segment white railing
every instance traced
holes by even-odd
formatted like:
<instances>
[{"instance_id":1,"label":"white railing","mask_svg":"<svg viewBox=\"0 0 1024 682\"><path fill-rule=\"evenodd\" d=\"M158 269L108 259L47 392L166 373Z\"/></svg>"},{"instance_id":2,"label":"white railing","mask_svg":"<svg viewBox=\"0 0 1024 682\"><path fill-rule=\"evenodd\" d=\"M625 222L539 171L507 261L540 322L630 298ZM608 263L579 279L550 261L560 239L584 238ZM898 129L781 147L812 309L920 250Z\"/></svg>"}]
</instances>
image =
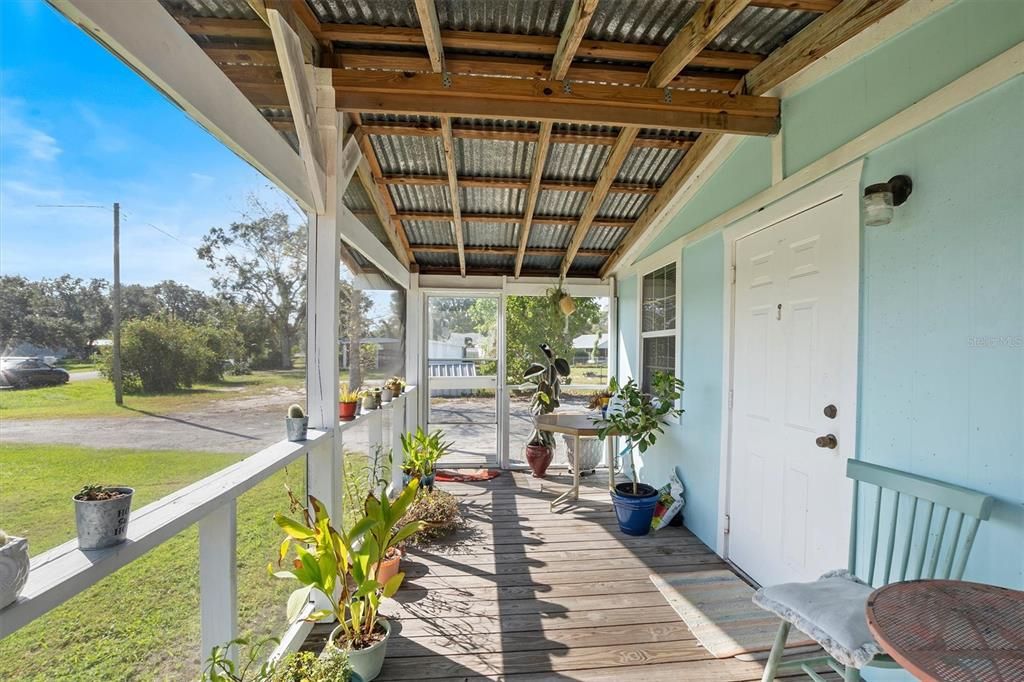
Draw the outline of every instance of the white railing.
<instances>
[{"instance_id":1,"label":"white railing","mask_svg":"<svg viewBox=\"0 0 1024 682\"><path fill-rule=\"evenodd\" d=\"M309 459L306 471L329 468L317 465L343 451L333 440L344 441L345 432L357 424L367 425L371 448L375 444L394 447L393 478L401 486L401 433L419 423L417 401L412 398L413 387L380 410L372 411L340 425L335 432L310 430L306 442L278 442L245 459L132 512L125 542L113 547L85 552L79 550L76 538L32 558L28 581L17 601L0 610L0 640L197 523L199 527L199 550L201 657L204 661L213 646L226 643L237 637L236 506L237 498L286 466L306 455ZM309 630L309 623L295 623L285 634L280 651L296 648ZM341 510L340 495L332 508Z\"/></svg>"}]
</instances>

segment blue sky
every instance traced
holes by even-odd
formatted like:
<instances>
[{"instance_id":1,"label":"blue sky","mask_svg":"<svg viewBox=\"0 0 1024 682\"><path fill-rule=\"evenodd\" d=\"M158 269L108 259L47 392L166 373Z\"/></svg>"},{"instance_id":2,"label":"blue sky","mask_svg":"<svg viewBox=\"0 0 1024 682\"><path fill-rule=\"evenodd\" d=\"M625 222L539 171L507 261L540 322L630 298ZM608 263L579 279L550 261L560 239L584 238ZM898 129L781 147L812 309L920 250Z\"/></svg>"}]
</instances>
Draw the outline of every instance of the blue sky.
<instances>
[{"instance_id":1,"label":"blue sky","mask_svg":"<svg viewBox=\"0 0 1024 682\"><path fill-rule=\"evenodd\" d=\"M111 277L111 216L109 210L38 208L49 204L111 204L118 200L122 206L122 282L149 284L168 278L209 290L208 270L195 258L194 248L209 228L241 219L249 192L256 192L262 201L276 207L287 207L287 200L265 178L212 137L141 78L41 0L0 0L0 272L35 278L56 276L67 272L79 277ZM176 240L159 233L150 224L175 236Z\"/></svg>"}]
</instances>

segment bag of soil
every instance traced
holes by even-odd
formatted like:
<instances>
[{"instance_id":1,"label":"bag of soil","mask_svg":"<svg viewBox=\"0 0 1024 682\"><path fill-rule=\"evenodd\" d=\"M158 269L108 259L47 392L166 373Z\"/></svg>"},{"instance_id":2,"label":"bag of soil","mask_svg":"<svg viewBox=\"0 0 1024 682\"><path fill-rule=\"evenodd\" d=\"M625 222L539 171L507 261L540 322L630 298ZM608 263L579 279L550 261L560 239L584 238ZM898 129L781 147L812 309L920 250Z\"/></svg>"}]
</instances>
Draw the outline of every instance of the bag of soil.
<instances>
[{"instance_id":1,"label":"bag of soil","mask_svg":"<svg viewBox=\"0 0 1024 682\"><path fill-rule=\"evenodd\" d=\"M685 489L676 470L671 475L669 482L659 489L659 496L652 521L652 530L658 530L669 524L682 510L685 504L684 495Z\"/></svg>"}]
</instances>

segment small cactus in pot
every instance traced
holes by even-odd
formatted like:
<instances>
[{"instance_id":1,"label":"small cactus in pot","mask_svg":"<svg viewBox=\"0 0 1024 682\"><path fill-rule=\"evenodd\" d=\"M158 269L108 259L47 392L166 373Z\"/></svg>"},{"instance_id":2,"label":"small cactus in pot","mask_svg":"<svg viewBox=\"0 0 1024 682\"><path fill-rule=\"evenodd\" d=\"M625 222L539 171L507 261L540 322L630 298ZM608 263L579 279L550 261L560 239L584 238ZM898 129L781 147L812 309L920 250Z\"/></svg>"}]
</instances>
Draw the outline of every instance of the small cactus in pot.
<instances>
[{"instance_id":1,"label":"small cactus in pot","mask_svg":"<svg viewBox=\"0 0 1024 682\"><path fill-rule=\"evenodd\" d=\"M26 583L29 573L30 565L28 543L26 538L11 536L0 529L0 609L15 601Z\"/></svg>"},{"instance_id":2,"label":"small cactus in pot","mask_svg":"<svg viewBox=\"0 0 1024 682\"><path fill-rule=\"evenodd\" d=\"M288 410L288 414L286 418L286 424L287 440L293 442L305 441L307 437L308 423L308 416L306 416L301 406L297 404L292 404Z\"/></svg>"},{"instance_id":3,"label":"small cactus in pot","mask_svg":"<svg viewBox=\"0 0 1024 682\"><path fill-rule=\"evenodd\" d=\"M85 485L73 498L75 506L77 532L79 548L83 550L94 550L109 547L123 542L126 538L132 498L134 493L133 487L94 485Z\"/></svg>"}]
</instances>

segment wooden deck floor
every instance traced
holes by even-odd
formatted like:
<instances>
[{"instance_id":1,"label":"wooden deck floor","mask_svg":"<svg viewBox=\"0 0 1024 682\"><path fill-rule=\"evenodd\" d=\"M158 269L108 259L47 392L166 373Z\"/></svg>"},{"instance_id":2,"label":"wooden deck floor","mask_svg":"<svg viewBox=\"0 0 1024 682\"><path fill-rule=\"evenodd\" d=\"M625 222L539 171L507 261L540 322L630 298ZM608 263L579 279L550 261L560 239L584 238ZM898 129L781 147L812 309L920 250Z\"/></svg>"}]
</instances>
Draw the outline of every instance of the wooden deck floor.
<instances>
[{"instance_id":1,"label":"wooden deck floor","mask_svg":"<svg viewBox=\"0 0 1024 682\"><path fill-rule=\"evenodd\" d=\"M693 680L744 682L761 679L761 665L732 659L716 660L703 649L649 580L650 572L676 572L722 568L726 565L693 535L683 528L668 528L648 537L632 538L618 532L602 474L590 478L579 503L562 512L549 512L549 501L566 487L569 478L563 471L542 482L521 473L504 473L495 480L474 484L440 484L461 499L469 524L452 542L418 551L403 563L408 582L383 612L400 620L400 632L392 637L381 680L642 680L646 682ZM329 628L317 625L306 644L318 650Z\"/></svg>"}]
</instances>

